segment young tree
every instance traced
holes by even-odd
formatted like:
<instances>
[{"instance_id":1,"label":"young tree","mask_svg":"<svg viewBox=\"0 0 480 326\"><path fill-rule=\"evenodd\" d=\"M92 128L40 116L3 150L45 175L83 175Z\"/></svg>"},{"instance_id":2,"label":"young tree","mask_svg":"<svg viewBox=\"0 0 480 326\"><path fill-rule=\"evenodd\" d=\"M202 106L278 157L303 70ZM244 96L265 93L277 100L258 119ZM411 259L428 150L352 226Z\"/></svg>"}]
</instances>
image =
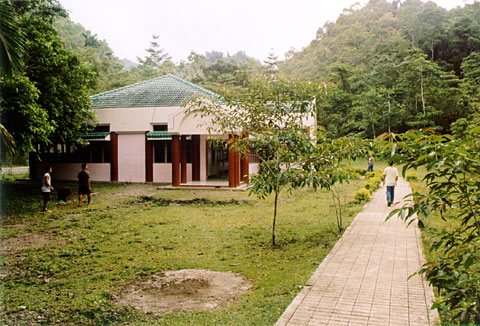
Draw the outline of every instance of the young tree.
<instances>
[{"instance_id":1,"label":"young tree","mask_svg":"<svg viewBox=\"0 0 480 326\"><path fill-rule=\"evenodd\" d=\"M308 175L307 179L307 183L315 189L320 188L329 190L331 192L336 214L338 232L343 232L343 218L341 196L339 189L339 184L348 183L352 176L350 169L347 168L345 164L358 158L364 158L368 152L368 142L349 137L335 138L328 138L321 129L316 135L314 139L314 145L306 151L302 152L307 156L303 161L311 163L308 165L304 165L304 170L306 170Z\"/></svg>"},{"instance_id":2,"label":"young tree","mask_svg":"<svg viewBox=\"0 0 480 326\"><path fill-rule=\"evenodd\" d=\"M231 143L230 149L245 155L252 149L259 154L261 161L258 174L250 177L251 193L262 199L272 194L275 196L272 229L272 244L276 245L275 232L277 217L278 198L283 189L292 189L308 184L308 175L302 167L308 164L305 160L309 155L303 155L312 144L307 129L307 120L313 118L317 103L325 93L325 88L321 85L288 79L274 75L254 75L249 78L245 87L228 93L220 100L204 99L198 99L189 105L189 111L209 121L207 127L211 134L228 134L236 141ZM245 132L250 133L250 137L233 138Z\"/></svg>"}]
</instances>

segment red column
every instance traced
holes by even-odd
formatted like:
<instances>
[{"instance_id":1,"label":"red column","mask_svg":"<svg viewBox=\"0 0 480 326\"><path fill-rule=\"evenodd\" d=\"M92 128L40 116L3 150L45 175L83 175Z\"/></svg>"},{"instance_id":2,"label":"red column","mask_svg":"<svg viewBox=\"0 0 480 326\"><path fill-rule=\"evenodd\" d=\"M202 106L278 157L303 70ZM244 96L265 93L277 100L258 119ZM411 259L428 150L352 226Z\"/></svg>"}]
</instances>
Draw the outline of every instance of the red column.
<instances>
[{"instance_id":1,"label":"red column","mask_svg":"<svg viewBox=\"0 0 480 326\"><path fill-rule=\"evenodd\" d=\"M195 181L199 181L200 179L200 158L201 154L200 149L200 135L192 135L192 180Z\"/></svg>"},{"instance_id":2,"label":"red column","mask_svg":"<svg viewBox=\"0 0 480 326\"><path fill-rule=\"evenodd\" d=\"M154 154L154 143L153 141L149 141L147 137L145 137L145 152L146 158L145 165L146 171L145 169L146 175L146 182L153 182L153 174Z\"/></svg>"},{"instance_id":3,"label":"red column","mask_svg":"<svg viewBox=\"0 0 480 326\"><path fill-rule=\"evenodd\" d=\"M249 153L248 151L242 155L240 165L241 177L241 181L243 181L248 182L249 166ZM247 131L246 133L242 134L244 138L248 138L249 135Z\"/></svg>"},{"instance_id":4,"label":"red column","mask_svg":"<svg viewBox=\"0 0 480 326\"><path fill-rule=\"evenodd\" d=\"M235 185L236 187L240 185L240 154L237 150L235 153L235 174ZM237 135L235 135L236 140L238 138L240 137Z\"/></svg>"},{"instance_id":5,"label":"red column","mask_svg":"<svg viewBox=\"0 0 480 326\"><path fill-rule=\"evenodd\" d=\"M179 137L178 135L174 135L173 134L171 143L172 165L172 185L175 186L179 186L180 184L180 171L179 167L180 161L180 142Z\"/></svg>"},{"instance_id":6,"label":"red column","mask_svg":"<svg viewBox=\"0 0 480 326\"><path fill-rule=\"evenodd\" d=\"M228 171L229 177L229 187L233 188L236 187L235 182L235 152L231 150L231 146L233 145L234 141L233 137L231 135L229 140L228 147L228 159L229 163L228 167L229 173Z\"/></svg>"},{"instance_id":7,"label":"red column","mask_svg":"<svg viewBox=\"0 0 480 326\"><path fill-rule=\"evenodd\" d=\"M180 154L181 166L181 183L187 183L187 136L182 134L181 139L181 150Z\"/></svg>"},{"instance_id":8,"label":"red column","mask_svg":"<svg viewBox=\"0 0 480 326\"><path fill-rule=\"evenodd\" d=\"M110 167L111 177L111 181L115 181L114 182L118 181L118 136L119 135L114 132L110 132L111 153L111 160Z\"/></svg>"}]
</instances>

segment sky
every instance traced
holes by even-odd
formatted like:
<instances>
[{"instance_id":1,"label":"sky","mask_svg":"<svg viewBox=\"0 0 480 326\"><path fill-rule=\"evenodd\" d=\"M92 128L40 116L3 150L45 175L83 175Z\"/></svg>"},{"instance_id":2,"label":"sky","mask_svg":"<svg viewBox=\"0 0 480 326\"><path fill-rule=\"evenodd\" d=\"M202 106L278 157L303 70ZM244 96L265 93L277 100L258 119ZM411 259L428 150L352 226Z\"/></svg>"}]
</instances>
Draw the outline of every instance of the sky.
<instances>
[{"instance_id":1,"label":"sky","mask_svg":"<svg viewBox=\"0 0 480 326\"><path fill-rule=\"evenodd\" d=\"M105 40L113 50L115 55L121 59L127 58L135 62L137 57L146 57L145 49L149 47L153 34L159 35L159 43L176 63L186 59L192 50L200 54L214 50L232 54L243 50L250 56L263 61L273 51L281 60L288 50L293 47L298 51L307 46L315 37L316 31L328 21L334 22L342 12L344 8L348 8L356 3L365 4L366 0L188 0L59 0L74 22L79 23L92 32L98 39ZM474 0L433 0L440 6L449 10Z\"/></svg>"}]
</instances>

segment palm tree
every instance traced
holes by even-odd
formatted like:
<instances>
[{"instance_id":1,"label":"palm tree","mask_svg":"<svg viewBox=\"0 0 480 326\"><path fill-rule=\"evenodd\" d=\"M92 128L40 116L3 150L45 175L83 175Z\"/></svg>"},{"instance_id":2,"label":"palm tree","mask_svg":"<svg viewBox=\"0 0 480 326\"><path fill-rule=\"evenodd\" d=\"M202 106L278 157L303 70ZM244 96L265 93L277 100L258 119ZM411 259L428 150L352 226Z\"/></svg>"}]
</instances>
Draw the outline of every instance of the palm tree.
<instances>
[{"instance_id":1,"label":"palm tree","mask_svg":"<svg viewBox=\"0 0 480 326\"><path fill-rule=\"evenodd\" d=\"M22 31L17 25L15 21L15 15L9 2L5 1L0 1L0 95L1 93L1 79L11 77L14 71L18 71L21 70L23 61L22 59L26 51L26 45L25 36ZM15 142L13 137L0 122L0 132L3 145L6 151L13 154L15 146Z\"/></svg>"},{"instance_id":2,"label":"palm tree","mask_svg":"<svg viewBox=\"0 0 480 326\"><path fill-rule=\"evenodd\" d=\"M15 71L21 70L23 61L22 59L26 51L26 46L25 35L15 22L15 15L9 2L5 1L0 1L0 77L9 77Z\"/></svg>"}]
</instances>

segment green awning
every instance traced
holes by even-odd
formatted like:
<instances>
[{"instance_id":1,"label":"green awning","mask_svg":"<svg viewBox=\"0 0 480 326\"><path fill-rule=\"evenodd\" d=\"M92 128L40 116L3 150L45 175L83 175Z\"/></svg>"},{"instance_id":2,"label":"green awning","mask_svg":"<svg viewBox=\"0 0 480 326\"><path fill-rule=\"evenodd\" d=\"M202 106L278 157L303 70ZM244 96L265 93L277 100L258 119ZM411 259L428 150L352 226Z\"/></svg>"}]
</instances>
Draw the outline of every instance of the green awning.
<instances>
[{"instance_id":1,"label":"green awning","mask_svg":"<svg viewBox=\"0 0 480 326\"><path fill-rule=\"evenodd\" d=\"M171 139L171 135L167 132L169 131L152 131L147 134L147 138L160 139Z\"/></svg>"},{"instance_id":2,"label":"green awning","mask_svg":"<svg viewBox=\"0 0 480 326\"><path fill-rule=\"evenodd\" d=\"M84 139L105 139L108 135L109 137L110 132L88 132L86 133L81 135L81 138Z\"/></svg>"}]
</instances>

